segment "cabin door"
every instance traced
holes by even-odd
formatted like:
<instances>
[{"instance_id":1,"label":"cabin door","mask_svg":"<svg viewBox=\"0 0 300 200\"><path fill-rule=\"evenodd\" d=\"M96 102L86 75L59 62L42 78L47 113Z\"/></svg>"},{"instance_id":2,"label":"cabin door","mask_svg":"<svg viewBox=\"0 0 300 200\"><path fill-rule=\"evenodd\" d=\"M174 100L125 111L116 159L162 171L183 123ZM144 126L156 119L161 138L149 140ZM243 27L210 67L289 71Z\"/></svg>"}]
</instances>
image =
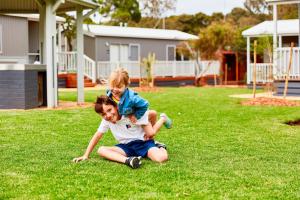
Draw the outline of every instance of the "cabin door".
<instances>
[{"instance_id":1,"label":"cabin door","mask_svg":"<svg viewBox=\"0 0 300 200\"><path fill-rule=\"evenodd\" d=\"M110 45L110 61L113 62L127 62L129 59L129 50L128 45Z\"/></svg>"}]
</instances>

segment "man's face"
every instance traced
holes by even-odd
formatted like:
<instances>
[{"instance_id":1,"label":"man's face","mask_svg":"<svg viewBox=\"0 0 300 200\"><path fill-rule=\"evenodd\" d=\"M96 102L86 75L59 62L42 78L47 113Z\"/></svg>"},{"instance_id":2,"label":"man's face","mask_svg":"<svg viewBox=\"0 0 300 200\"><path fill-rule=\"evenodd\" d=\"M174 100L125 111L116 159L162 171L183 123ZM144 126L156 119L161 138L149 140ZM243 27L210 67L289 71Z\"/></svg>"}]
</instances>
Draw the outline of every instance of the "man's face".
<instances>
[{"instance_id":1,"label":"man's face","mask_svg":"<svg viewBox=\"0 0 300 200\"><path fill-rule=\"evenodd\" d=\"M107 105L103 104L102 107L103 105L103 112L102 116L105 120L110 122L112 123L116 123L120 118L120 116L117 110L117 108L112 105Z\"/></svg>"},{"instance_id":2,"label":"man's face","mask_svg":"<svg viewBox=\"0 0 300 200\"><path fill-rule=\"evenodd\" d=\"M113 93L114 97L116 97L120 98L124 92L126 88L124 84L123 86L117 86L111 87L112 95Z\"/></svg>"}]
</instances>

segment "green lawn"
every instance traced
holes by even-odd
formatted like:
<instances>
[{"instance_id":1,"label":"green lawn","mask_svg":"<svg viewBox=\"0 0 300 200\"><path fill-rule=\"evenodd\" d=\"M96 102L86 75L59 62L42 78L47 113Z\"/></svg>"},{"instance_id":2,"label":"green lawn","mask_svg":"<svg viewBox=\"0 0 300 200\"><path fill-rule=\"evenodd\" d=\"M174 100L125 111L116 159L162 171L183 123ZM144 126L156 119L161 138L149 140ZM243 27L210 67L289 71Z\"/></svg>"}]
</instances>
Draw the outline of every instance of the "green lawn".
<instances>
[{"instance_id":1,"label":"green lawn","mask_svg":"<svg viewBox=\"0 0 300 200\"><path fill-rule=\"evenodd\" d=\"M156 139L168 145L169 161L164 164L157 164L145 159L140 169L134 170L124 165L111 162L98 157L95 150L91 155L91 160L77 164L71 162L72 158L82 155L90 139L96 130L101 119L91 108L68 110L56 110L0 111L0 199L14 198L21 199L176 199L300 199L300 127L292 127L284 124L287 120L300 119L300 109L295 107L249 107L239 105L240 100L229 98L229 94L252 92L244 89L198 88L165 88L163 93L140 93L143 97L149 100L152 109L169 114L173 118L174 124L173 129L169 130L163 128ZM111 134L107 134L99 144L104 145L114 145L115 142ZM86 95L86 101L94 101L96 96L105 91L88 91ZM60 92L60 98L64 100L75 100L76 93Z\"/></svg>"}]
</instances>

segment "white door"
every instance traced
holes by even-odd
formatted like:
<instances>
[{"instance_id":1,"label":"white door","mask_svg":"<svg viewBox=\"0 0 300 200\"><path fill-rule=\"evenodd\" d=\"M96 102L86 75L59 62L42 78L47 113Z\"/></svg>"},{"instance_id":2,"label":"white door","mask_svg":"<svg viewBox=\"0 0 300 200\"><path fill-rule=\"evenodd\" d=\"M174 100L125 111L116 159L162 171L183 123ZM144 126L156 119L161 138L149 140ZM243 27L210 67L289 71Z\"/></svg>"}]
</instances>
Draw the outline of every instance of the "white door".
<instances>
[{"instance_id":1,"label":"white door","mask_svg":"<svg viewBox=\"0 0 300 200\"><path fill-rule=\"evenodd\" d=\"M119 45L110 45L110 62L118 62L119 60Z\"/></svg>"},{"instance_id":2,"label":"white door","mask_svg":"<svg viewBox=\"0 0 300 200\"><path fill-rule=\"evenodd\" d=\"M128 45L110 45L110 62L127 62L129 60L129 56Z\"/></svg>"},{"instance_id":3,"label":"white door","mask_svg":"<svg viewBox=\"0 0 300 200\"><path fill-rule=\"evenodd\" d=\"M120 50L119 48L120 53L119 56L120 54L119 60L122 62L128 62L129 58L129 53L128 49L129 51L128 45L120 45Z\"/></svg>"}]
</instances>

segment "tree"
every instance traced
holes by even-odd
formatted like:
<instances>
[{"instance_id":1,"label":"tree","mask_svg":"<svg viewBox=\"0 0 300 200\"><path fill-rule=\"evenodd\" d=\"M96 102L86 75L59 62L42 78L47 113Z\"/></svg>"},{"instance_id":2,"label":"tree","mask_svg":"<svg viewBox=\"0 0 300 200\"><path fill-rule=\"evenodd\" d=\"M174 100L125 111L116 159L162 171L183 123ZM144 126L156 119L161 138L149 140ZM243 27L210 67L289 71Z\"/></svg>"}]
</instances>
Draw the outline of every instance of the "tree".
<instances>
[{"instance_id":1,"label":"tree","mask_svg":"<svg viewBox=\"0 0 300 200\"><path fill-rule=\"evenodd\" d=\"M97 1L100 5L99 12L102 16L111 18L110 24L115 25L119 25L120 22L125 23L126 23L131 20L137 22L141 19L141 14L139 4L137 0L97 0Z\"/></svg>"},{"instance_id":2,"label":"tree","mask_svg":"<svg viewBox=\"0 0 300 200\"><path fill-rule=\"evenodd\" d=\"M65 18L66 22L62 25L63 31L64 36L67 38L67 42L68 46L66 50L67 51L73 51L72 41L76 36L76 31L75 18L66 14L60 15Z\"/></svg>"},{"instance_id":3,"label":"tree","mask_svg":"<svg viewBox=\"0 0 300 200\"><path fill-rule=\"evenodd\" d=\"M170 10L174 10L175 9L175 5L177 1L178 0L140 0L141 5L142 3L143 14L149 17L157 18L157 19L161 17L164 13Z\"/></svg>"},{"instance_id":4,"label":"tree","mask_svg":"<svg viewBox=\"0 0 300 200\"><path fill-rule=\"evenodd\" d=\"M286 4L282 5L279 5L278 8L278 18L281 19L297 19L298 17L298 4Z\"/></svg>"},{"instance_id":5,"label":"tree","mask_svg":"<svg viewBox=\"0 0 300 200\"><path fill-rule=\"evenodd\" d=\"M239 33L237 30L237 28L232 25L228 23L213 23L213 24L206 28L200 31L199 38L195 43L195 48L199 50L200 50L202 58L209 59L211 59L215 57L215 53L219 50L226 49L228 50L233 49L234 43Z\"/></svg>"},{"instance_id":6,"label":"tree","mask_svg":"<svg viewBox=\"0 0 300 200\"><path fill-rule=\"evenodd\" d=\"M244 7L252 14L260 14L265 13L270 11L270 9L267 4L265 0L246 0L244 4Z\"/></svg>"}]
</instances>

